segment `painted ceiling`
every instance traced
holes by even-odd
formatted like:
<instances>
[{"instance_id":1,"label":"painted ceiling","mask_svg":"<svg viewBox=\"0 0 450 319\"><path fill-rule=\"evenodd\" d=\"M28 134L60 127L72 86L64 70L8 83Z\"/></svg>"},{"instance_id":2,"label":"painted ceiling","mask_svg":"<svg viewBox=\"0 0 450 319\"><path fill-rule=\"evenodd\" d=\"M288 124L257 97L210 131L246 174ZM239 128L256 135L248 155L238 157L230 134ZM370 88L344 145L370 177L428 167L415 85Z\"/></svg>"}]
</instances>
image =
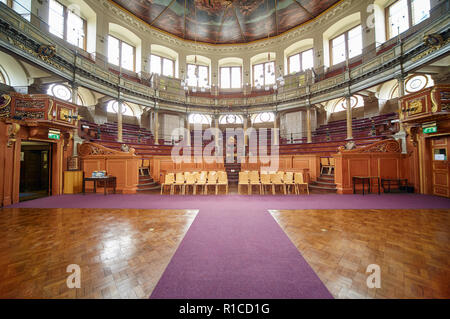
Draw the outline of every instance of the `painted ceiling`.
<instances>
[{"instance_id":1,"label":"painted ceiling","mask_svg":"<svg viewBox=\"0 0 450 319\"><path fill-rule=\"evenodd\" d=\"M231 0L111 0L137 17L154 27L184 39L215 44L226 44L245 43L278 35L310 20L319 15L340 0L245 0L241 1Z\"/></svg>"}]
</instances>

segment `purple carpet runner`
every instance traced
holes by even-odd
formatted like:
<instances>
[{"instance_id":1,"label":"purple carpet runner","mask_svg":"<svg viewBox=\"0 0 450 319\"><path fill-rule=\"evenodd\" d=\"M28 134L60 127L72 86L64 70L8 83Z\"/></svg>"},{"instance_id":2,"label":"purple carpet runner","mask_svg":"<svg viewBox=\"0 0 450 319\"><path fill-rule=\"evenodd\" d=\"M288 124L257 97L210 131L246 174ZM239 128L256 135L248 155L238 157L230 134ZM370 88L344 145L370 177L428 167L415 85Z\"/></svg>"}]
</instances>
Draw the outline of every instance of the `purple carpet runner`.
<instances>
[{"instance_id":1,"label":"purple carpet runner","mask_svg":"<svg viewBox=\"0 0 450 319\"><path fill-rule=\"evenodd\" d=\"M69 195L46 198L22 203L9 207L58 208L122 208L145 209L199 209L200 211L165 271L150 298L181 298L192 299L237 298L262 299L333 298L329 292L289 239L268 212L269 209L435 209L450 209L450 199L428 196L407 194L402 195L365 196L355 195L268 196L176 196L172 197L155 195Z\"/></svg>"}]
</instances>

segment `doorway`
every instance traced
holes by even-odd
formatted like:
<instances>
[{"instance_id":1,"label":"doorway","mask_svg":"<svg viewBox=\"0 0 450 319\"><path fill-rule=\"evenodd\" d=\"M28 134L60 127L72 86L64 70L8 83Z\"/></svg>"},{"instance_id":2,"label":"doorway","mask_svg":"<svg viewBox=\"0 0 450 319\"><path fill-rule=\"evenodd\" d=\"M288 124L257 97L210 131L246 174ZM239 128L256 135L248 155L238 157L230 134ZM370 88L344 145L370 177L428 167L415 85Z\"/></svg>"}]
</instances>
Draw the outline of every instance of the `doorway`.
<instances>
[{"instance_id":1,"label":"doorway","mask_svg":"<svg viewBox=\"0 0 450 319\"><path fill-rule=\"evenodd\" d=\"M52 155L52 143L29 141L23 141L21 145L20 172L20 178L19 201L29 200L49 196L51 193L51 169L52 165L51 161Z\"/></svg>"},{"instance_id":2,"label":"doorway","mask_svg":"<svg viewBox=\"0 0 450 319\"><path fill-rule=\"evenodd\" d=\"M450 136L444 136L442 137L436 137L431 139L431 151L432 185L432 189L433 195L448 197L450 197L450 163L448 158L450 149Z\"/></svg>"}]
</instances>

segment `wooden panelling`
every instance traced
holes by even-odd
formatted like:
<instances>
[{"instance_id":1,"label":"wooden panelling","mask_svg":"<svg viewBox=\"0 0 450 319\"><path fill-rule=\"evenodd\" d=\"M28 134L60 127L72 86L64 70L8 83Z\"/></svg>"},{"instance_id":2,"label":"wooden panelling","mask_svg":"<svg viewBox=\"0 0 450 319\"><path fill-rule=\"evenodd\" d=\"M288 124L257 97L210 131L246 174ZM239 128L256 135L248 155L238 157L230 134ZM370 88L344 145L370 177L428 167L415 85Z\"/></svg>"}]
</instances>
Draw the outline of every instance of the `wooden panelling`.
<instances>
[{"instance_id":1,"label":"wooden panelling","mask_svg":"<svg viewBox=\"0 0 450 319\"><path fill-rule=\"evenodd\" d=\"M82 171L65 171L64 174L64 194L72 194L81 193L82 189Z\"/></svg>"},{"instance_id":2,"label":"wooden panelling","mask_svg":"<svg viewBox=\"0 0 450 319\"><path fill-rule=\"evenodd\" d=\"M335 181L339 194L348 194L353 192L353 184L352 180L354 176L370 176L384 178L409 178L404 164L408 159L408 156L400 153L397 141L387 140L372 145L365 148L348 151L343 151L333 156L336 162L335 171Z\"/></svg>"},{"instance_id":3,"label":"wooden panelling","mask_svg":"<svg viewBox=\"0 0 450 319\"><path fill-rule=\"evenodd\" d=\"M139 184L139 167L142 159L138 156L134 155L134 150L132 149L127 153L109 149L94 143L83 143L80 149L80 153L82 164L82 168L84 172L85 176L92 176L92 172L98 170L104 170L108 175L117 177L117 191L126 194L136 193L138 182ZM86 190L92 190L92 183L86 185ZM99 193L102 190L98 189Z\"/></svg>"},{"instance_id":4,"label":"wooden panelling","mask_svg":"<svg viewBox=\"0 0 450 319\"><path fill-rule=\"evenodd\" d=\"M140 158L133 156L108 156L94 156L82 159L83 169L85 176L91 176L93 171L100 170L105 170L108 174L117 177L117 191L123 193L128 194L135 193L136 191L139 179L139 170ZM86 184L86 189L91 191L93 186L90 182L89 184ZM100 192L103 191L99 189L96 191Z\"/></svg>"}]
</instances>

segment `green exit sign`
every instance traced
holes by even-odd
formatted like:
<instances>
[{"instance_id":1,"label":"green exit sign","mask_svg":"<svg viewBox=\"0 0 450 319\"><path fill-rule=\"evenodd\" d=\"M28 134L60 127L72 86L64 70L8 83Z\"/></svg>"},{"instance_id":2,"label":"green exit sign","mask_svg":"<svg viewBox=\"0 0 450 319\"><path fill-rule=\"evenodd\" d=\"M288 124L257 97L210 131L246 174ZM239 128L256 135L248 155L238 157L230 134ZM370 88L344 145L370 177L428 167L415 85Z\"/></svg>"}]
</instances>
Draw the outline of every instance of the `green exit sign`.
<instances>
[{"instance_id":1,"label":"green exit sign","mask_svg":"<svg viewBox=\"0 0 450 319\"><path fill-rule=\"evenodd\" d=\"M432 126L434 127L427 127L423 128L423 133L425 134L436 133L437 131L437 126Z\"/></svg>"},{"instance_id":2,"label":"green exit sign","mask_svg":"<svg viewBox=\"0 0 450 319\"><path fill-rule=\"evenodd\" d=\"M60 132L56 130L49 130L48 133L48 137L49 139L60 140Z\"/></svg>"}]
</instances>

